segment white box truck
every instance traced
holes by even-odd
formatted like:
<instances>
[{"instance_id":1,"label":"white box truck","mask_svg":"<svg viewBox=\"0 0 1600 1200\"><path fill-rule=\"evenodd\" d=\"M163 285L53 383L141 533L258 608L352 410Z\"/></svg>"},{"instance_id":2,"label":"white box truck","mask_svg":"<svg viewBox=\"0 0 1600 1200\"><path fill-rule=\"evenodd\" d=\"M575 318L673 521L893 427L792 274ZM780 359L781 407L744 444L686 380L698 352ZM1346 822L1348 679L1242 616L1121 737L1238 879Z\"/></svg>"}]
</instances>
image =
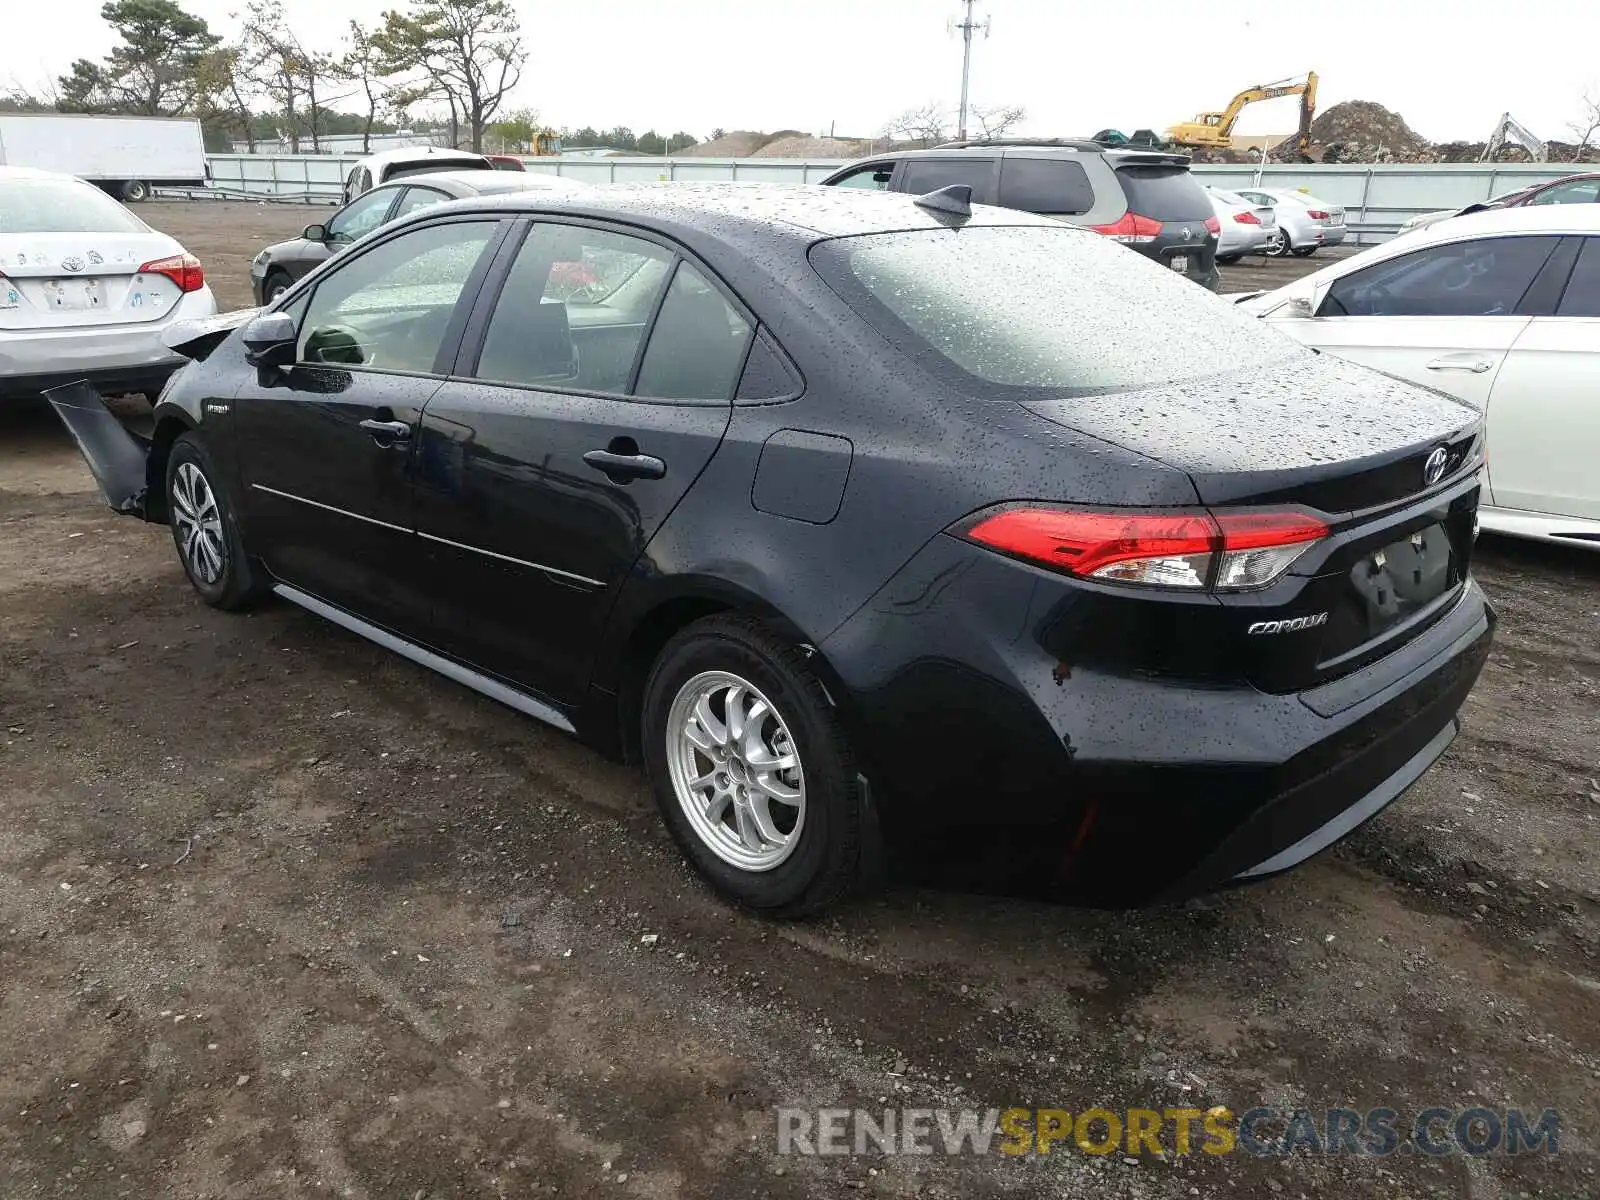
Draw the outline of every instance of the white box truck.
<instances>
[{"instance_id":1,"label":"white box truck","mask_svg":"<svg viewBox=\"0 0 1600 1200\"><path fill-rule=\"evenodd\" d=\"M0 164L58 171L78 176L129 202L147 199L155 186L205 186L208 176L201 125L196 119L41 113L0 113Z\"/></svg>"}]
</instances>

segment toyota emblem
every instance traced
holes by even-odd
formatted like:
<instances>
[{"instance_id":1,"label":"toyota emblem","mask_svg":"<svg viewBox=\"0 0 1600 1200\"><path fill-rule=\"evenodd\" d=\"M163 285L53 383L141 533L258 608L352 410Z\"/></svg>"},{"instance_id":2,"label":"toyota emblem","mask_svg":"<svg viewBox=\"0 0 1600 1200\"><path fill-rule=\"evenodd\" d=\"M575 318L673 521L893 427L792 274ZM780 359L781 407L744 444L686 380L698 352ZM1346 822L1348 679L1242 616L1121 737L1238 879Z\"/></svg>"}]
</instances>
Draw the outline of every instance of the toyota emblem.
<instances>
[{"instance_id":1,"label":"toyota emblem","mask_svg":"<svg viewBox=\"0 0 1600 1200\"><path fill-rule=\"evenodd\" d=\"M1443 445L1434 449L1425 460L1423 471L1425 485L1431 486L1439 481L1444 475L1448 462L1448 451Z\"/></svg>"},{"instance_id":2,"label":"toyota emblem","mask_svg":"<svg viewBox=\"0 0 1600 1200\"><path fill-rule=\"evenodd\" d=\"M1191 237L1191 232L1188 227L1184 227L1181 231L1180 237L1186 240Z\"/></svg>"},{"instance_id":3,"label":"toyota emblem","mask_svg":"<svg viewBox=\"0 0 1600 1200\"><path fill-rule=\"evenodd\" d=\"M71 272L75 272L83 270L86 264L82 258L75 256L69 256L62 260L61 265L64 270Z\"/></svg>"}]
</instances>

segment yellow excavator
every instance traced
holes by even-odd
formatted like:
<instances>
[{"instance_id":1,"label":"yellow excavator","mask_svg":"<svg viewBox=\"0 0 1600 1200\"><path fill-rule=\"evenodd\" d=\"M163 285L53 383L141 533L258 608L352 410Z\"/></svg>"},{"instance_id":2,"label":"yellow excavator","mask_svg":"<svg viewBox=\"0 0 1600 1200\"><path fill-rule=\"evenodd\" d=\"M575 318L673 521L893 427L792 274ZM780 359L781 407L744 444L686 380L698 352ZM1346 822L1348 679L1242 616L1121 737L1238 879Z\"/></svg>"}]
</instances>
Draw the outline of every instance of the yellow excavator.
<instances>
[{"instance_id":1,"label":"yellow excavator","mask_svg":"<svg viewBox=\"0 0 1600 1200\"><path fill-rule=\"evenodd\" d=\"M1198 113L1194 120L1177 124L1168 129L1165 139L1174 146L1199 150L1223 150L1231 147L1231 132L1242 110L1251 103L1293 95L1301 96L1300 119L1296 140L1296 149L1301 156L1308 156L1311 150L1310 127L1314 113L1318 78L1314 71L1303 76L1247 88L1235 95L1223 111Z\"/></svg>"}]
</instances>

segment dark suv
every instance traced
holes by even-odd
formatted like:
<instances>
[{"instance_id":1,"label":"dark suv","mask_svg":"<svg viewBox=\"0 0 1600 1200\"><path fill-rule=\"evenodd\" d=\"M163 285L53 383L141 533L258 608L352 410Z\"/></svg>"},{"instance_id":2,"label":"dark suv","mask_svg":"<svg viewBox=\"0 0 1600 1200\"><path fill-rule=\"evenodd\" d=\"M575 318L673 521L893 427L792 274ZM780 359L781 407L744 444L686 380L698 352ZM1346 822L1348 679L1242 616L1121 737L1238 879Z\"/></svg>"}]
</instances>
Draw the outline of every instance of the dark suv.
<instances>
[{"instance_id":1,"label":"dark suv","mask_svg":"<svg viewBox=\"0 0 1600 1200\"><path fill-rule=\"evenodd\" d=\"M1091 140L992 140L951 143L927 150L889 152L845 166L822 182L826 185L924 194L955 183L972 187L972 202L1023 210L1090 228L1115 239L1213 290L1220 284L1215 258L1220 226L1203 187L1191 176L1187 156L1128 149L1109 149Z\"/></svg>"}]
</instances>

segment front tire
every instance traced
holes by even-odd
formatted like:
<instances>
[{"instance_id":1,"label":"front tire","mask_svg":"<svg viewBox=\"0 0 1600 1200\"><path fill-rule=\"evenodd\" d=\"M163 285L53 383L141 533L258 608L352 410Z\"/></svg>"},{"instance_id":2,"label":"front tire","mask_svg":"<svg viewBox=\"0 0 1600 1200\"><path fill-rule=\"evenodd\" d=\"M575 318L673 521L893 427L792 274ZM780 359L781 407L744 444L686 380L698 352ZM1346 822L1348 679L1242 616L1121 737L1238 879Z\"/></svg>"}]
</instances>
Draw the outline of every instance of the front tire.
<instances>
[{"instance_id":1,"label":"front tire","mask_svg":"<svg viewBox=\"0 0 1600 1200\"><path fill-rule=\"evenodd\" d=\"M148 199L150 195L150 185L142 180L128 180L123 183L120 189L121 198L130 203L142 202Z\"/></svg>"},{"instance_id":2,"label":"front tire","mask_svg":"<svg viewBox=\"0 0 1600 1200\"><path fill-rule=\"evenodd\" d=\"M836 712L802 652L759 621L744 616L714 616L685 627L664 646L646 681L642 706L642 742L647 773L667 827L694 867L723 895L744 906L774 916L797 917L820 911L851 891L863 874L863 805L855 763Z\"/></svg>"},{"instance_id":3,"label":"front tire","mask_svg":"<svg viewBox=\"0 0 1600 1200\"><path fill-rule=\"evenodd\" d=\"M270 304L274 302L292 285L292 281L287 273L277 268L267 274L263 283L263 295L265 303Z\"/></svg>"},{"instance_id":4,"label":"front tire","mask_svg":"<svg viewBox=\"0 0 1600 1200\"><path fill-rule=\"evenodd\" d=\"M180 435L173 444L166 467L167 511L175 545L190 584L208 605L230 611L246 608L266 592L266 579L245 552L235 518L225 493L218 485L220 477L200 438L193 431Z\"/></svg>"},{"instance_id":5,"label":"front tire","mask_svg":"<svg viewBox=\"0 0 1600 1200\"><path fill-rule=\"evenodd\" d=\"M1270 257L1284 257L1289 255L1292 248L1287 235L1282 229L1278 228L1274 232L1265 247L1264 252Z\"/></svg>"}]
</instances>

